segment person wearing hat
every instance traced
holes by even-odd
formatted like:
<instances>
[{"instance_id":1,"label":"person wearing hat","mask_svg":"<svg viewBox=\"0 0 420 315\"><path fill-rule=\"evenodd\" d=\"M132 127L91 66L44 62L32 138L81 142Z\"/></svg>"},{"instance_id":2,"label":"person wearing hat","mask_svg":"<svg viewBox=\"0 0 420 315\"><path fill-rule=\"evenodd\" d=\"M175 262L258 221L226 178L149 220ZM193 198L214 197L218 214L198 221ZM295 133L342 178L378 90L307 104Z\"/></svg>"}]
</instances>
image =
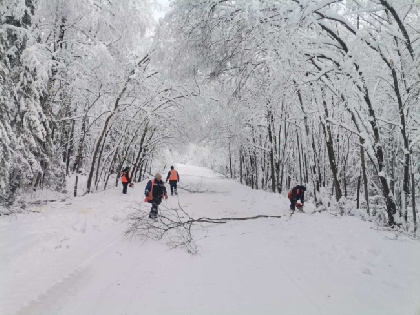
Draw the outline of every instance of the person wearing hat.
<instances>
[{"instance_id":1,"label":"person wearing hat","mask_svg":"<svg viewBox=\"0 0 420 315\"><path fill-rule=\"evenodd\" d=\"M121 179L123 187L123 194L127 194L127 187L130 182L131 184L131 179L129 173L130 169L131 168L127 166L124 170L123 168Z\"/></svg>"},{"instance_id":2,"label":"person wearing hat","mask_svg":"<svg viewBox=\"0 0 420 315\"><path fill-rule=\"evenodd\" d=\"M149 214L149 218L157 218L158 212L158 207L164 197L166 200L168 197L165 185L162 180L162 176L160 173L156 173L154 179L149 180L146 186L145 191L145 195L146 197L144 201L152 204L151 210Z\"/></svg>"},{"instance_id":3,"label":"person wearing hat","mask_svg":"<svg viewBox=\"0 0 420 315\"><path fill-rule=\"evenodd\" d=\"M175 195L177 195L177 184L179 181L179 176L178 172L174 169L174 166L171 166L171 170L168 173L166 180L167 183L169 179L169 183L171 188L171 193L172 197L175 191Z\"/></svg>"},{"instance_id":4,"label":"person wearing hat","mask_svg":"<svg viewBox=\"0 0 420 315\"><path fill-rule=\"evenodd\" d=\"M306 191L306 187L305 186L297 185L290 190L288 194L288 197L291 203L290 207L291 208L289 209L294 211L297 206L298 210L303 211L304 201L304 192ZM300 200L300 203L298 203L298 200Z\"/></svg>"}]
</instances>

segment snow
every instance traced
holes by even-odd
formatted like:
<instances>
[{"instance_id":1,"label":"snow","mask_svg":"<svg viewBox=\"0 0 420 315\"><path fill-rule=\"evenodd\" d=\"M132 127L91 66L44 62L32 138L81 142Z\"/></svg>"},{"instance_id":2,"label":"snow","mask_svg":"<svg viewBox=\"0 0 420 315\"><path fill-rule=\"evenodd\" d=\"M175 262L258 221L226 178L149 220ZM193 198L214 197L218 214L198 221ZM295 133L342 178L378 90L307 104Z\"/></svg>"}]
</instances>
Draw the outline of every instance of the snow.
<instances>
[{"instance_id":1,"label":"snow","mask_svg":"<svg viewBox=\"0 0 420 315\"><path fill-rule=\"evenodd\" d=\"M180 174L179 203L193 217L251 216L256 214L283 215L282 219L263 219L229 223L196 230L194 234L199 250L198 255L191 255L180 248L170 250L163 242L124 238L124 233L129 225L125 219L137 207L148 209L148 205L142 202L145 183L136 183L127 195L122 195L119 188L31 208L35 212L0 217L0 314L420 314L420 268L420 247L418 242L391 232L373 230L374 225L354 217L332 216L326 213L309 214L315 207L306 201L304 213L289 214L288 199L279 195L251 189L204 168L184 165L176 165ZM177 208L177 197L171 197L161 207Z\"/></svg>"}]
</instances>

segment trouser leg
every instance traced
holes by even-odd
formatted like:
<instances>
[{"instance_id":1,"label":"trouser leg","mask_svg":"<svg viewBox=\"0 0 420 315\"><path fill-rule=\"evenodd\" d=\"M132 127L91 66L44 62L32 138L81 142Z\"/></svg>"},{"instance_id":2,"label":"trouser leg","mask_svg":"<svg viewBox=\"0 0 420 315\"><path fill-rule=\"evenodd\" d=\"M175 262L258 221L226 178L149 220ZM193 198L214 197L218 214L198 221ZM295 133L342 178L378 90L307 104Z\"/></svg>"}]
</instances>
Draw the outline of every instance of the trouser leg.
<instances>
[{"instance_id":1,"label":"trouser leg","mask_svg":"<svg viewBox=\"0 0 420 315\"><path fill-rule=\"evenodd\" d=\"M151 212L156 215L157 215L158 211L158 205L155 203L153 203L152 205Z\"/></svg>"},{"instance_id":2,"label":"trouser leg","mask_svg":"<svg viewBox=\"0 0 420 315\"><path fill-rule=\"evenodd\" d=\"M290 208L291 210L295 210L295 203L296 201L292 199L290 201L291 203Z\"/></svg>"},{"instance_id":3,"label":"trouser leg","mask_svg":"<svg viewBox=\"0 0 420 315\"><path fill-rule=\"evenodd\" d=\"M158 206L161 202L161 198L160 200L158 199L153 199L152 204L151 211L149 215L150 218L156 218L158 214Z\"/></svg>"},{"instance_id":4,"label":"trouser leg","mask_svg":"<svg viewBox=\"0 0 420 315\"><path fill-rule=\"evenodd\" d=\"M122 183L123 187L123 194L126 194L127 192L127 190L128 182L124 182Z\"/></svg>"},{"instance_id":5,"label":"trouser leg","mask_svg":"<svg viewBox=\"0 0 420 315\"><path fill-rule=\"evenodd\" d=\"M152 205L151 210L149 214L149 218L155 218L157 217L158 209L158 205L156 203L152 202Z\"/></svg>"},{"instance_id":6,"label":"trouser leg","mask_svg":"<svg viewBox=\"0 0 420 315\"><path fill-rule=\"evenodd\" d=\"M171 195L173 195L174 191L176 195L177 193L177 180L170 180L169 183L170 183L171 191Z\"/></svg>"}]
</instances>

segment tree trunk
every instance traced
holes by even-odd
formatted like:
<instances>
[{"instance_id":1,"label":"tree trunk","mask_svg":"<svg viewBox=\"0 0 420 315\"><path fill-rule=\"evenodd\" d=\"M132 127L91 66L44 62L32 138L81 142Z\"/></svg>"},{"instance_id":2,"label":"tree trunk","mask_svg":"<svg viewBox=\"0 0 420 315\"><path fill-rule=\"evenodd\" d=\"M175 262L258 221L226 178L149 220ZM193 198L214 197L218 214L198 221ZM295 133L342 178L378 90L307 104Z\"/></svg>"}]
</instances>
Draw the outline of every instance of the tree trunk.
<instances>
[{"instance_id":1,"label":"tree trunk","mask_svg":"<svg viewBox=\"0 0 420 315\"><path fill-rule=\"evenodd\" d=\"M231 145L229 140L229 166L230 178L233 178L232 163L232 158Z\"/></svg>"},{"instance_id":2,"label":"tree trunk","mask_svg":"<svg viewBox=\"0 0 420 315\"><path fill-rule=\"evenodd\" d=\"M319 191L319 183L315 184L317 180L316 167L318 163L317 162L317 153L314 140L313 137L313 132L312 135L312 141L311 145L312 149L312 153L311 157L313 158L313 165L310 166L311 170L311 176L313 184L318 188L314 191L315 196L315 200L317 199L316 196L316 191ZM304 106L303 101L303 100L300 89L297 86L296 81L294 81L299 101L304 118L304 123L307 142L310 142L311 137L309 128L308 119L308 115ZM308 165L307 167L306 155L305 157L305 163L306 177L305 182L309 182ZM309 143L306 144L309 145Z\"/></svg>"},{"instance_id":3,"label":"tree trunk","mask_svg":"<svg viewBox=\"0 0 420 315\"><path fill-rule=\"evenodd\" d=\"M297 145L298 157L299 169L300 183L302 186L303 181L302 176L302 163L301 156L300 143L298 131L296 132L297 140Z\"/></svg>"},{"instance_id":4,"label":"tree trunk","mask_svg":"<svg viewBox=\"0 0 420 315\"><path fill-rule=\"evenodd\" d=\"M240 149L239 154L239 166L240 170L239 168L240 176L240 183L243 184L243 164L242 149Z\"/></svg>"},{"instance_id":5,"label":"tree trunk","mask_svg":"<svg viewBox=\"0 0 420 315\"><path fill-rule=\"evenodd\" d=\"M414 173L411 174L412 194L412 205L413 223L414 235L416 235L417 225L417 215L416 208L415 191L415 182Z\"/></svg>"},{"instance_id":6,"label":"tree trunk","mask_svg":"<svg viewBox=\"0 0 420 315\"><path fill-rule=\"evenodd\" d=\"M104 186L104 190L106 189L110 176L112 172L112 170L115 164L118 154L119 149L118 147L114 153L112 160L108 169L108 171L106 175L106 178ZM117 177L118 179L119 175L117 172Z\"/></svg>"},{"instance_id":7,"label":"tree trunk","mask_svg":"<svg viewBox=\"0 0 420 315\"><path fill-rule=\"evenodd\" d=\"M370 215L369 197L368 186L368 180L366 170L365 157L364 148L364 144L365 140L364 139L360 137L359 139L360 141L360 152L361 160L362 172L364 188L364 192L367 209L367 214Z\"/></svg>"},{"instance_id":8,"label":"tree trunk","mask_svg":"<svg viewBox=\"0 0 420 315\"><path fill-rule=\"evenodd\" d=\"M109 122L114 114L110 114L105 121L105 123L97 143L95 149L88 178L87 185L87 193L91 193L91 188L94 171L97 158L99 152L102 144L103 139L107 130Z\"/></svg>"},{"instance_id":9,"label":"tree trunk","mask_svg":"<svg viewBox=\"0 0 420 315\"><path fill-rule=\"evenodd\" d=\"M115 101L113 110L110 114L106 119L101 133L96 145L93 156L89 174L87 184L87 193L90 193L91 189L92 181L96 162L100 148L105 135L108 130L108 126L111 119L114 115L120 104L120 102L126 91L133 75L135 74L135 69L133 69L128 76L126 80L122 89L118 95ZM149 60L149 56L147 55L137 64L137 68L138 67Z\"/></svg>"},{"instance_id":10,"label":"tree trunk","mask_svg":"<svg viewBox=\"0 0 420 315\"><path fill-rule=\"evenodd\" d=\"M368 91L366 87L364 87L364 97L365 101L368 106L369 115L370 117L369 122L372 128L374 136L374 147L378 163L378 175L381 183L383 196L384 196L387 208L388 219L388 223L391 227L395 224L393 215L396 213L396 206L394 198L390 190L385 174L385 161L383 149L382 145L380 142L380 137L379 130L376 118L375 112L371 103Z\"/></svg>"},{"instance_id":11,"label":"tree trunk","mask_svg":"<svg viewBox=\"0 0 420 315\"><path fill-rule=\"evenodd\" d=\"M148 124L146 124L141 138L140 141L138 154L135 160L135 164L134 165L132 174L138 173L137 172L137 170L141 161L143 150L144 141L148 130Z\"/></svg>"},{"instance_id":12,"label":"tree trunk","mask_svg":"<svg viewBox=\"0 0 420 315\"><path fill-rule=\"evenodd\" d=\"M287 126L286 117L284 117L284 143L282 152L282 156L281 171L280 176L279 193L281 193L283 188L284 175L284 171L286 160L287 160L286 153L288 141L288 130Z\"/></svg>"},{"instance_id":13,"label":"tree trunk","mask_svg":"<svg viewBox=\"0 0 420 315\"><path fill-rule=\"evenodd\" d=\"M326 141L328 157L329 159L330 168L333 176L333 183L335 190L336 197L336 201L339 201L341 199L342 195L340 184L338 178L338 171L336 163L332 133L331 130L330 125L327 121L326 123L322 122L322 124ZM323 104L326 117L327 118L329 117L327 105L325 100L322 101Z\"/></svg>"},{"instance_id":14,"label":"tree trunk","mask_svg":"<svg viewBox=\"0 0 420 315\"><path fill-rule=\"evenodd\" d=\"M356 204L356 208L359 209L360 207L360 193L361 179L361 175L358 176L357 186L357 190L356 199L357 203Z\"/></svg>"},{"instance_id":15,"label":"tree trunk","mask_svg":"<svg viewBox=\"0 0 420 315\"><path fill-rule=\"evenodd\" d=\"M80 140L79 141L79 145L77 155L75 161L73 165L73 172L79 173L82 159L82 155L84 143L86 136L86 125L87 113L86 113L83 119L82 126L82 135Z\"/></svg>"},{"instance_id":16,"label":"tree trunk","mask_svg":"<svg viewBox=\"0 0 420 315\"><path fill-rule=\"evenodd\" d=\"M276 192L276 180L275 173L274 154L274 150L273 135L271 120L269 117L268 129L268 133L270 144L270 165L271 177L272 187L271 187L273 192ZM269 115L271 115L271 112L269 112Z\"/></svg>"},{"instance_id":17,"label":"tree trunk","mask_svg":"<svg viewBox=\"0 0 420 315\"><path fill-rule=\"evenodd\" d=\"M406 125L404 109L404 105L401 97L397 75L391 59L391 64L392 66L391 70L394 82L394 90L397 97L399 109L399 113L401 126L400 131L401 129L401 134L403 138L404 148L404 154L403 177L403 191L404 197L402 203L404 221L407 222L407 212L408 214L407 208L409 197L410 191L409 193L410 180L409 176L410 154L410 150L409 143L406 131Z\"/></svg>"},{"instance_id":18,"label":"tree trunk","mask_svg":"<svg viewBox=\"0 0 420 315\"><path fill-rule=\"evenodd\" d=\"M73 120L71 129L67 145L66 156L66 173L67 177L69 175L70 157L73 151L74 147L74 132L75 120Z\"/></svg>"},{"instance_id":19,"label":"tree trunk","mask_svg":"<svg viewBox=\"0 0 420 315\"><path fill-rule=\"evenodd\" d=\"M109 130L105 135L103 141L99 154L98 159L96 160L98 160L96 168L95 180L96 190L98 186L98 182L100 178L98 180L99 169L100 171L100 166L102 158L103 151L105 146L107 135L108 137Z\"/></svg>"}]
</instances>

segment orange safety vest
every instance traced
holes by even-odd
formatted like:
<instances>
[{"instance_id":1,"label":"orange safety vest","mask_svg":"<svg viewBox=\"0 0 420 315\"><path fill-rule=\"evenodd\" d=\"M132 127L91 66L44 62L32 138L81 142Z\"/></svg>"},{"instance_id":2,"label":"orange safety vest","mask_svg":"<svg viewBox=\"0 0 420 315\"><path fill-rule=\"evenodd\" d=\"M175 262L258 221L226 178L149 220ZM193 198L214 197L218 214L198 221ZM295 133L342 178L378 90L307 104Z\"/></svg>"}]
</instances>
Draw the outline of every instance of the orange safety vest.
<instances>
[{"instance_id":1,"label":"orange safety vest","mask_svg":"<svg viewBox=\"0 0 420 315\"><path fill-rule=\"evenodd\" d=\"M171 172L169 179L170 180L178 180L178 175L176 171L177 170L172 169L174 170L169 171Z\"/></svg>"},{"instance_id":2,"label":"orange safety vest","mask_svg":"<svg viewBox=\"0 0 420 315\"><path fill-rule=\"evenodd\" d=\"M126 172L122 172L122 174L121 179L123 183L129 182L128 181L128 180L126 176Z\"/></svg>"},{"instance_id":3,"label":"orange safety vest","mask_svg":"<svg viewBox=\"0 0 420 315\"><path fill-rule=\"evenodd\" d=\"M292 194L293 188L288 192L288 199L290 199L291 200L293 196ZM297 188L296 195L299 196L299 194L300 190L298 189Z\"/></svg>"},{"instance_id":4,"label":"orange safety vest","mask_svg":"<svg viewBox=\"0 0 420 315\"><path fill-rule=\"evenodd\" d=\"M153 193L154 179L152 179L151 182L151 189L148 195L145 199L144 202L149 202L147 201L153 200ZM165 192L163 190L162 194L162 198L166 197L165 196Z\"/></svg>"}]
</instances>

